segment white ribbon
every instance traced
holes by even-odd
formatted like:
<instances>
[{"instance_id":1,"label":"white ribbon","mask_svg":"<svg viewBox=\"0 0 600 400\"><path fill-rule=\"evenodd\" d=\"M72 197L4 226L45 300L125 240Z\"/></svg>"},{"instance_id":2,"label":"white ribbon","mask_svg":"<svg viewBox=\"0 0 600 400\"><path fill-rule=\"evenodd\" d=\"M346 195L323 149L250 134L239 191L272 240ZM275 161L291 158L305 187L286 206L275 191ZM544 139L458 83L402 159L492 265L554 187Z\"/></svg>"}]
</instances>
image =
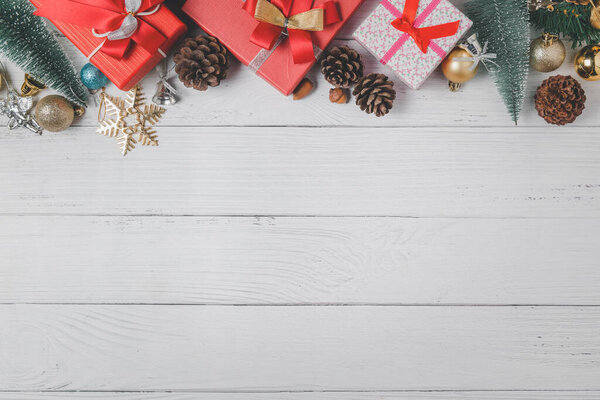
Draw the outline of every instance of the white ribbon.
<instances>
[{"instance_id":1,"label":"white ribbon","mask_svg":"<svg viewBox=\"0 0 600 400\"><path fill-rule=\"evenodd\" d=\"M497 55L494 53L487 53L488 42L486 41L481 52L470 57L459 57L455 58L456 61L461 62L473 62L469 70L474 71L481 62L489 72L487 62L493 64L498 68L500 68L498 64L492 60L497 58Z\"/></svg>"},{"instance_id":2,"label":"white ribbon","mask_svg":"<svg viewBox=\"0 0 600 400\"><path fill-rule=\"evenodd\" d=\"M120 40L129 38L137 31L139 23L137 17L151 15L157 12L162 4L158 4L151 10L138 13L138 11L142 4L142 0L125 0L125 9L128 13L117 30L111 31L104 33L98 33L92 28L92 34L96 37L105 39L101 44L88 55L87 59L90 60L102 47L106 42L106 40ZM158 49L159 53L165 58L168 56L160 49Z\"/></svg>"}]
</instances>

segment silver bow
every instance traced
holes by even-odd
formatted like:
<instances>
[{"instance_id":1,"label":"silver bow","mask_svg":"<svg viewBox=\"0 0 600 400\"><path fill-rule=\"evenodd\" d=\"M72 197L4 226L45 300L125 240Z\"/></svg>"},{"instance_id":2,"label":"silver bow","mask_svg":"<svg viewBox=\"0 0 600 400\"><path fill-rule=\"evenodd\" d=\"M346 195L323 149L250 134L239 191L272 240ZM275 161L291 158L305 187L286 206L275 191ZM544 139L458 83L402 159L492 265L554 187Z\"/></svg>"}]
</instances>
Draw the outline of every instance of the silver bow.
<instances>
[{"instance_id":1,"label":"silver bow","mask_svg":"<svg viewBox=\"0 0 600 400\"><path fill-rule=\"evenodd\" d=\"M90 60L103 46L106 40L120 40L129 38L137 31L139 23L137 17L151 15L157 12L162 4L157 4L153 9L143 12L138 12L142 4L142 0L125 0L125 9L127 13L126 17L122 21L121 25L118 29L104 33L97 33L93 28L92 32L93 35L99 38L105 38L105 40L86 57ZM163 53L159 48L159 52Z\"/></svg>"},{"instance_id":2,"label":"silver bow","mask_svg":"<svg viewBox=\"0 0 600 400\"><path fill-rule=\"evenodd\" d=\"M458 57L454 60L461 62L473 62L469 70L474 71L481 62L486 68L489 72L489 69L487 63L488 62L494 65L499 69L499 65L492 59L497 59L497 54L493 53L487 53L488 42L486 41L481 51L476 53L469 57Z\"/></svg>"},{"instance_id":3,"label":"silver bow","mask_svg":"<svg viewBox=\"0 0 600 400\"><path fill-rule=\"evenodd\" d=\"M93 30L93 34L97 37L105 37L109 40L119 40L131 37L136 31L138 27L138 21L137 16L142 16L154 14L160 7L160 3L153 9L149 11L138 13L138 11L142 4L142 0L125 0L125 9L128 13L117 30L111 31L105 33L99 34Z\"/></svg>"},{"instance_id":4,"label":"silver bow","mask_svg":"<svg viewBox=\"0 0 600 400\"><path fill-rule=\"evenodd\" d=\"M134 34L138 27L138 21L136 17L130 13L123 19L121 26L117 30L108 32L107 34L99 34L95 33L96 36L101 37L104 35L109 40L118 40L125 39L130 37Z\"/></svg>"}]
</instances>

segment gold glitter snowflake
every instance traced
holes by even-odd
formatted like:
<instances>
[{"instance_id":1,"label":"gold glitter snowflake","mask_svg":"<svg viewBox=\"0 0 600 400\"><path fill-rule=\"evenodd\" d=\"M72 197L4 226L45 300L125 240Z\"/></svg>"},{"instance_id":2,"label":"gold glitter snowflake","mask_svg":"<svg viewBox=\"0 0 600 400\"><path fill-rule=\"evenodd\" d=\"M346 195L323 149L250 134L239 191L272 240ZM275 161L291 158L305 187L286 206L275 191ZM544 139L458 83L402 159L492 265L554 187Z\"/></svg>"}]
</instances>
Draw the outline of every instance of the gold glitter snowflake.
<instances>
[{"instance_id":1,"label":"gold glitter snowflake","mask_svg":"<svg viewBox=\"0 0 600 400\"><path fill-rule=\"evenodd\" d=\"M153 104L143 104L145 100L144 96L140 87L137 85L129 91L124 99L114 96L107 95L104 91L101 94L101 99L106 111L105 115L98 128L97 133L110 137L116 137L122 153L125 156L129 152L135 148L136 143L149 146L158 146L158 140L156 132L153 127L158 122L165 112L165 109ZM134 123L127 122L133 118Z\"/></svg>"}]
</instances>

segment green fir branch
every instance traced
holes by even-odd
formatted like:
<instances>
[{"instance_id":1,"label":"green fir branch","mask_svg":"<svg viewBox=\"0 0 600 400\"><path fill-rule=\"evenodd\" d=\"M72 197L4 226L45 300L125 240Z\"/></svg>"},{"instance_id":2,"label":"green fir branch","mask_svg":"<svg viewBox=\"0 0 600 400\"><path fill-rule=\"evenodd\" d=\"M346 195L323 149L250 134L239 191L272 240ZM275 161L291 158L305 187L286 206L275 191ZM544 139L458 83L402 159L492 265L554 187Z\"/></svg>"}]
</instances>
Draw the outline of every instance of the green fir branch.
<instances>
[{"instance_id":1,"label":"green fir branch","mask_svg":"<svg viewBox=\"0 0 600 400\"><path fill-rule=\"evenodd\" d=\"M541 31L558 35L560 34L571 39L573 48L600 42L600 30L595 29L590 22L590 18L592 9L592 5L578 5L566 2L562 2L547 9L541 9L531 13L531 21L534 26Z\"/></svg>"},{"instance_id":2,"label":"green fir branch","mask_svg":"<svg viewBox=\"0 0 600 400\"><path fill-rule=\"evenodd\" d=\"M529 14L526 1L522 0L472 0L465 4L466 13L474 23L474 28L481 43L487 42L489 52L497 55L496 62L498 67L490 66L491 74L513 120L517 124L525 97L527 80L529 71L529 53L530 39Z\"/></svg>"},{"instance_id":3,"label":"green fir branch","mask_svg":"<svg viewBox=\"0 0 600 400\"><path fill-rule=\"evenodd\" d=\"M59 92L75 104L84 105L88 97L88 91L82 84L74 67L57 40L46 26L42 18L32 15L36 8L27 0L0 0L0 54L4 56L16 64L24 71L29 73L39 81Z\"/></svg>"}]
</instances>

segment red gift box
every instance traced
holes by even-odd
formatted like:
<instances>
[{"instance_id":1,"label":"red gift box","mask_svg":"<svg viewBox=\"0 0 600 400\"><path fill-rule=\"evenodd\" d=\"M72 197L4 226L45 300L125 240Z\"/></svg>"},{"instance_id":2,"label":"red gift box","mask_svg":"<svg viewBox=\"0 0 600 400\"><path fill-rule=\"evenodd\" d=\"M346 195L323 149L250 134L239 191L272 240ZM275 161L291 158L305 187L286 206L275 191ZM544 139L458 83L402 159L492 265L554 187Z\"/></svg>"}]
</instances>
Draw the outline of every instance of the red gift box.
<instances>
[{"instance_id":1,"label":"red gift box","mask_svg":"<svg viewBox=\"0 0 600 400\"><path fill-rule=\"evenodd\" d=\"M130 90L160 62L179 38L186 32L187 28L160 0L142 0L142 8L146 4L151 7L151 11L147 13L141 13L133 16L138 19L138 30L130 38L118 40L106 40L87 26L64 22L68 18L77 20L77 8L68 9L69 0L30 0L32 4L38 8L37 14L44 8L46 15L51 21L81 52L87 56L93 55L90 59L91 63L101 70L118 88L125 91ZM100 27L109 23L102 21L103 14L94 12L95 21L99 21ZM161 39L155 49L143 41L156 41L157 37ZM66 15L54 18L48 16L66 12ZM107 10L106 14L110 16L114 14L114 10ZM123 4L123 18L128 15ZM87 2L98 8L99 3ZM113 8L119 3L111 0ZM76 8L85 5L75 4ZM121 21L112 21L113 24Z\"/></svg>"},{"instance_id":2,"label":"red gift box","mask_svg":"<svg viewBox=\"0 0 600 400\"><path fill-rule=\"evenodd\" d=\"M297 86L316 61L315 57L304 63L295 63L289 38L285 38L272 48L272 53L253 43L250 39L259 22L243 8L244 0L189 0L184 4L183 9L203 30L216 37L242 62L246 65L252 64L256 68L256 73L284 94L289 95ZM327 47L345 23L364 0L335 0L336 6L341 18L339 22L326 24L323 30L310 32L316 55ZM328 0L314 0L313 9L326 4ZM259 57L261 62L256 62Z\"/></svg>"}]
</instances>

